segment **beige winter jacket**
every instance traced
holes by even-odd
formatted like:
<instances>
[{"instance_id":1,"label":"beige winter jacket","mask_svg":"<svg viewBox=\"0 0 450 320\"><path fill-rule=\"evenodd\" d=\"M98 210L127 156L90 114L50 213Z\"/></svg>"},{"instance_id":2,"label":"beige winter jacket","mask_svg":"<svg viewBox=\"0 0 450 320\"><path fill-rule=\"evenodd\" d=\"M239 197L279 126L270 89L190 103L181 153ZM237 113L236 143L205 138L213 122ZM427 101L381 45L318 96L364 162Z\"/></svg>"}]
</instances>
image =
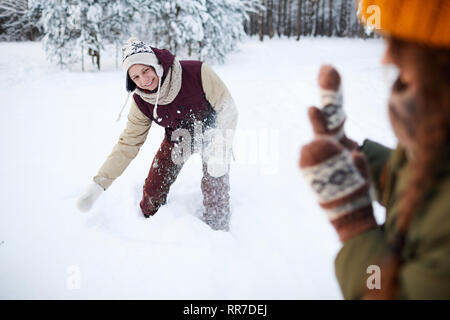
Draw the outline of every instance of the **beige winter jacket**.
<instances>
[{"instance_id":1,"label":"beige winter jacket","mask_svg":"<svg viewBox=\"0 0 450 320\"><path fill-rule=\"evenodd\" d=\"M151 119L142 113L133 99L132 100L127 122L126 127L119 137L119 140L93 180L106 190L113 182L117 178L122 174L131 162L137 155L141 147L145 142L152 123ZM218 128L235 130L237 122L237 110L233 100L228 90L225 85L215 72L207 65L203 63L201 70L202 85L206 98L216 112L216 127Z\"/></svg>"}]
</instances>

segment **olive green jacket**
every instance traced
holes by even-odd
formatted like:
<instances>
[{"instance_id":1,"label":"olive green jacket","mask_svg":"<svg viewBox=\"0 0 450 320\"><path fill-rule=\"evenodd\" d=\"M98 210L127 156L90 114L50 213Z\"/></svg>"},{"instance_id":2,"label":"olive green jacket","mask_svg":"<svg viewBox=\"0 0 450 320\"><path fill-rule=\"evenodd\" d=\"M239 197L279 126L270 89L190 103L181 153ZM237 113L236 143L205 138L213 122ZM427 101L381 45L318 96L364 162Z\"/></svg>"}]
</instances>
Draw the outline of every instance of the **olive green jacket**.
<instances>
[{"instance_id":1,"label":"olive green jacket","mask_svg":"<svg viewBox=\"0 0 450 320\"><path fill-rule=\"evenodd\" d=\"M425 201L417 208L405 239L405 244L402 254L403 263L399 274L400 286L398 299L450 299L450 163L446 162L442 167L438 181L430 187L425 195ZM367 267L379 264L381 259L388 251L388 243L392 243L395 232L395 226L399 211L399 201L402 191L408 183L408 162L404 150L399 147L394 151L369 140L366 140L361 148L368 161L371 178L375 190L376 200L385 207L387 216L384 224L352 238L346 241L337 256L335 262L336 275L345 299L360 299L367 290L367 280L374 273Z\"/></svg>"}]
</instances>

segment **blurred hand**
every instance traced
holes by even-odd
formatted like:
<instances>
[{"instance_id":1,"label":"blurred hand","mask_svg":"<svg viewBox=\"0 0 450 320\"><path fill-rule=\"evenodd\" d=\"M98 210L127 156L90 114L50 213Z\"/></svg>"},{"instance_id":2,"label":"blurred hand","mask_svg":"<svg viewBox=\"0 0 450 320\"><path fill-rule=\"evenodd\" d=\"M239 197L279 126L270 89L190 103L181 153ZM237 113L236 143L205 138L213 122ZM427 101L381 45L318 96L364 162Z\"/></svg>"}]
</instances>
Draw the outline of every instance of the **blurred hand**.
<instances>
[{"instance_id":1,"label":"blurred hand","mask_svg":"<svg viewBox=\"0 0 450 320\"><path fill-rule=\"evenodd\" d=\"M93 182L86 188L85 192L81 195L77 201L77 206L80 211L84 212L88 212L91 208L95 202L101 195L104 191L103 187L99 186L97 183Z\"/></svg>"},{"instance_id":2,"label":"blurred hand","mask_svg":"<svg viewBox=\"0 0 450 320\"><path fill-rule=\"evenodd\" d=\"M326 136L331 137L337 140L346 148L350 150L356 149L358 145L357 143L346 136L344 130L344 125L346 117L343 107L343 98L342 93L341 78L336 69L329 65L323 65L319 72L318 82L320 89L321 103L323 107L319 108L313 106L308 109L308 113L314 132L316 136Z\"/></svg>"},{"instance_id":3,"label":"blurred hand","mask_svg":"<svg viewBox=\"0 0 450 320\"><path fill-rule=\"evenodd\" d=\"M378 225L373 214L372 202L369 191L370 187L367 164L363 155L355 150L351 152L331 137L318 137L310 143L302 147L299 166L305 178L317 197L319 204L327 214L330 221L335 228L342 242Z\"/></svg>"}]
</instances>

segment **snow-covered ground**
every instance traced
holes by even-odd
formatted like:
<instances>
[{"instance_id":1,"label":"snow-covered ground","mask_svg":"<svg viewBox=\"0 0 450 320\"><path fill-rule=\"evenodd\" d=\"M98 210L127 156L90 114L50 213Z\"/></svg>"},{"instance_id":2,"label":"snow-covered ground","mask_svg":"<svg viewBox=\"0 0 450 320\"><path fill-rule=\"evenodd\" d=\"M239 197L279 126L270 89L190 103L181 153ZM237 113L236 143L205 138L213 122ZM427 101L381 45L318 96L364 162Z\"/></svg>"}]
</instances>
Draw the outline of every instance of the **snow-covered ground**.
<instances>
[{"instance_id":1,"label":"snow-covered ground","mask_svg":"<svg viewBox=\"0 0 450 320\"><path fill-rule=\"evenodd\" d=\"M393 147L396 141L389 125L386 109L390 80L380 63L384 47L382 42L344 39L303 39L299 42L287 39L259 42L251 38L241 45L239 51L230 55L225 65L213 66L228 86L239 108L240 116L231 175L231 202L233 214L230 233L213 231L199 219L202 204L200 158L195 154L185 166L171 191L168 202L152 219L144 219L138 206L144 181L154 154L163 137L163 130L155 125L136 159L87 214L78 212L74 203L108 155L125 125L126 116L119 122L114 122L126 96L124 75L114 67L114 53L105 59L102 72L60 71L45 60L45 55L39 43L0 43L0 144L3 152L0 161L0 298L39 299L121 298L136 299L342 299L334 273L334 259L340 247L338 239L298 170L299 147L311 140L312 133L306 114L307 106L318 103L317 74L321 63L332 63L342 73L348 135L359 142L368 137ZM383 210L376 205L377 220L383 221Z\"/></svg>"}]
</instances>

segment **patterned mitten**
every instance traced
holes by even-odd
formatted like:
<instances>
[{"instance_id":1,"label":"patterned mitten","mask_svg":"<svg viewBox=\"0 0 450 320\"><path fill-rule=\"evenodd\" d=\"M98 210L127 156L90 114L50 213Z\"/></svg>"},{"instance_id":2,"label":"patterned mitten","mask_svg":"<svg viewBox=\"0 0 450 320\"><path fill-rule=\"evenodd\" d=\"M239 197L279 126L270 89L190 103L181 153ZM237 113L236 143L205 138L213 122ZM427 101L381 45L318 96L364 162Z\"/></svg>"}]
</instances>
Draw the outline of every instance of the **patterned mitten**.
<instances>
[{"instance_id":1,"label":"patterned mitten","mask_svg":"<svg viewBox=\"0 0 450 320\"><path fill-rule=\"evenodd\" d=\"M331 66L325 65L320 69L318 81L319 84L322 108L312 107L309 108L308 113L315 135L324 135L332 137L339 141L344 147L350 150L356 149L358 145L356 142L346 137L344 130L344 125L346 117L343 107L343 100L340 74Z\"/></svg>"},{"instance_id":2,"label":"patterned mitten","mask_svg":"<svg viewBox=\"0 0 450 320\"><path fill-rule=\"evenodd\" d=\"M369 191L370 187L367 165L364 156L356 151L351 152L331 138L326 137L316 139L301 148L300 167L305 178L317 196L319 204L326 212L330 221L335 228L342 242L378 225L373 214L373 210Z\"/></svg>"}]
</instances>

